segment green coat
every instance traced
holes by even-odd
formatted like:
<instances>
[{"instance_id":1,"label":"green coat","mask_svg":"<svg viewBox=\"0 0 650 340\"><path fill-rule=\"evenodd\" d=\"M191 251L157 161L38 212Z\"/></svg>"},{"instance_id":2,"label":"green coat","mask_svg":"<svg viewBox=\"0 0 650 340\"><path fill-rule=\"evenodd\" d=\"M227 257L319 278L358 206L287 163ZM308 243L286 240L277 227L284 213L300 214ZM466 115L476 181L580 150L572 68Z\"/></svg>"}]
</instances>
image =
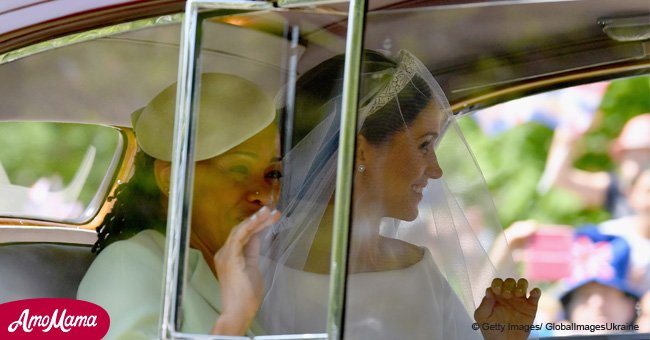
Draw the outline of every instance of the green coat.
<instances>
[{"instance_id":1,"label":"green coat","mask_svg":"<svg viewBox=\"0 0 650 340\"><path fill-rule=\"evenodd\" d=\"M77 298L95 303L106 309L111 319L109 331L105 339L154 339L158 337L159 316L162 304L163 272L165 236L153 230L145 230L127 240L117 242L104 249L90 267L78 289ZM209 334L221 310L221 299L219 285L200 252L194 249L189 250L187 271L188 284L184 293L182 332ZM248 332L248 337L263 333L258 325L254 324Z\"/></svg>"}]
</instances>

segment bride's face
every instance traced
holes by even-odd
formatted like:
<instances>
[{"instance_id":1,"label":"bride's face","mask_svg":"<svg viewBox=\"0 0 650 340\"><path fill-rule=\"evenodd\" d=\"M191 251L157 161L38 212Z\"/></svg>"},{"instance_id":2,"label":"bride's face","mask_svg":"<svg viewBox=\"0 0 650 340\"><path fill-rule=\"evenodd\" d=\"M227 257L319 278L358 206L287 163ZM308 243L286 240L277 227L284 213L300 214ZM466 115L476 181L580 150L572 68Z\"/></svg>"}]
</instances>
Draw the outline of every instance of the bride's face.
<instances>
[{"instance_id":1,"label":"bride's face","mask_svg":"<svg viewBox=\"0 0 650 340\"><path fill-rule=\"evenodd\" d=\"M441 178L442 174L434 149L435 142L440 132L441 117L436 108L434 102L430 102L420 113L416 119L405 129L395 133L388 142L376 146L364 142L360 163L365 165L367 170L360 174L359 182L361 191L372 209L378 209L382 217L391 217L409 221L414 220L418 214L418 205L422 198L422 192L429 179Z\"/></svg>"}]
</instances>

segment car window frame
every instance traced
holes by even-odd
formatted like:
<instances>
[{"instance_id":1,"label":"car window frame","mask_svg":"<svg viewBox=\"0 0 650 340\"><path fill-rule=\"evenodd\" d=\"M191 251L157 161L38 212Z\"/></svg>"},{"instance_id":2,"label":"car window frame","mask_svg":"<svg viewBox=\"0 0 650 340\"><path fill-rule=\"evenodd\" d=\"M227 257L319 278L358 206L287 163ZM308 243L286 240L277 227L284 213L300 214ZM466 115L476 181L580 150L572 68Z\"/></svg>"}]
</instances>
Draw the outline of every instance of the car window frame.
<instances>
[{"instance_id":1,"label":"car window frame","mask_svg":"<svg viewBox=\"0 0 650 340\"><path fill-rule=\"evenodd\" d=\"M114 203L107 198L113 196L119 184L128 181L129 174L131 170L137 149L137 145L133 132L129 129L122 128L111 126L117 132L119 137L115 151L103 180L98 189L98 193L102 191L102 195L96 194L87 207L97 205L97 209L88 210L88 207L81 216L75 221L61 221L49 220L44 218L14 217L0 216L0 229L8 236L11 241L11 233L6 231L13 226L19 226L21 228L33 227L62 228L75 229L87 231L93 231L99 227L103 221L106 214L110 212Z\"/></svg>"},{"instance_id":2,"label":"car window frame","mask_svg":"<svg viewBox=\"0 0 650 340\"><path fill-rule=\"evenodd\" d=\"M251 2L244 0L226 1L188 0L183 25L183 35L179 68L178 102L175 127L184 129L175 131L173 156L172 187L170 194L170 210L167 228L169 234L167 248L164 310L161 322L161 337L182 338L189 335L175 331L181 319L176 317L183 284L183 266L177 264L186 262L189 234L189 224L187 202L191 199L192 159L183 155L193 149L194 137L194 106L190 103L195 102L198 56L196 52L200 50L200 36L196 33L202 10L250 9ZM258 336L253 339L269 339L314 338L343 339L347 270L347 249L349 233L351 194L358 99L358 76L367 10L365 0L350 0L349 6L343 93L343 109L341 121L340 151L338 161L334 217L327 328L327 334L278 335ZM639 61L617 67L613 66L592 70L571 70L534 80L526 79L487 93L464 98L451 104L455 116L468 114L482 107L490 106L516 96L524 96L593 81L647 72L650 68L650 62ZM321 1L286 1L279 4L288 7L299 7L322 3ZM247 339L247 337L231 337L211 336L210 339ZM260 9L270 9L263 5Z\"/></svg>"},{"instance_id":3,"label":"car window frame","mask_svg":"<svg viewBox=\"0 0 650 340\"><path fill-rule=\"evenodd\" d=\"M180 55L172 157L172 166L167 229L167 239L165 265L165 279L163 308L160 324L161 338L182 338L188 335L177 331L182 323L179 312L184 284L184 271L187 260L193 176L193 154L196 130L195 106L198 86L201 40L199 26L203 18L200 10L268 10L272 8L271 3L260 3L243 0L226 1L188 0L183 21ZM349 27L346 39L346 52L343 85L343 105L335 200L329 300L328 307L327 334L312 334L313 338L343 339L343 321L347 272L347 255L349 230L357 114L358 108L359 76L365 19L367 13L366 0L351 0L349 6L348 23ZM288 339L287 335L256 336L255 339ZM288 6L310 6L320 1L301 1ZM246 339L247 337L213 337L215 339Z\"/></svg>"},{"instance_id":4,"label":"car window frame","mask_svg":"<svg viewBox=\"0 0 650 340\"><path fill-rule=\"evenodd\" d=\"M595 78L609 79L620 76L637 74L640 72L650 72L650 61L639 61L626 66L597 70L592 73L582 71L578 73L563 75L554 75L546 79L541 79L534 82L529 82L511 85L507 87L486 95L470 98L452 103L452 108L455 114L460 115L468 114L480 107L486 107L498 102L504 101L511 97L537 93L553 89L565 87L587 81L591 82ZM27 47L5 53L0 56L0 65L24 57L68 44L79 42L79 40L68 39L76 35L72 35L51 40ZM344 312L345 280L345 274L341 275L339 271L335 280L343 280L336 283L332 283L330 287L331 291L330 298L336 301L339 301L339 305L332 308L338 308L332 317L338 317L341 323L337 323L328 321L328 329L331 327L339 329L337 339L342 338L342 316ZM344 204L343 202L350 199L350 193L348 192L346 197L340 198L337 195L337 202L341 201L342 207L335 211L335 220L340 221L334 228L336 235L335 237L347 238L347 233L349 226L349 204ZM230 9L243 10L237 4L251 5L251 1L246 0L230 1L196 1L190 0L187 5L192 4L196 6L201 6L205 5L207 9ZM337 255L340 251L340 256L333 256L331 268L346 269L347 245L347 239L335 242L336 246L335 252ZM222 339L248 339L248 337L224 337L206 336L191 334L178 333L174 332L173 334L165 333L165 336L170 336L176 338L199 338ZM142 21L137 21L142 23L149 22L154 25L171 23L168 21L164 22L156 21L156 18L171 18L172 21L180 20L183 14L175 14L173 15L166 15L154 18L149 18ZM116 31L109 32L111 28L122 27L128 30L135 29L133 25L136 21L129 23L112 26L96 30L96 32L109 35L120 33ZM167 249L177 249L174 251L179 251L183 247L187 248L187 241L184 245L182 240L188 240L179 235L173 242L169 241ZM350 184L353 171L351 163L339 160L339 164L345 163L347 164L339 173L341 178L349 176ZM341 142L341 154L354 153L354 141L345 140ZM118 178L126 178L129 169L128 156L124 156L125 161L120 167ZM293 7L305 6L317 3L321 3L321 1L285 1ZM182 141L179 145L186 143L187 148L191 143L193 130L188 134L181 134L178 139ZM181 203L176 203L176 209L183 207L182 201L188 196L188 190L182 190L176 189ZM125 149L127 154L129 148L134 154L136 148L133 137L126 138L129 145ZM186 70L186 83L195 84L195 80L196 71L191 74ZM256 339L291 339L287 336L280 335L276 336L264 336L256 337ZM306 339L304 338L318 339L323 338L322 335L314 335L310 337L306 335L296 335L295 338ZM176 260L172 255L180 253L170 253L167 257L170 262L185 263L185 260L181 261ZM350 117L356 115L356 100L350 109ZM350 6L352 9L356 3L363 3L363 1L352 0ZM185 166L192 164L192 161L184 158ZM174 299L169 306L179 306ZM188 177L177 179L188 183ZM350 118L354 123L346 123L348 128L350 128L350 124L354 125L355 119ZM350 86L357 89L352 80L350 80ZM363 32L363 21L362 19L359 28ZM360 43L354 46L360 50L362 47ZM192 96L186 95L182 97L186 100ZM191 115L193 110L191 109L185 113ZM197 15L199 14L199 7L195 7ZM79 33L79 37L86 35L88 33ZM353 72L345 77L355 76ZM161 332L167 331L161 325ZM368 11L365 9L362 12L363 16ZM345 53L351 57L354 53ZM101 219L94 221L101 224ZM358 8L354 14L359 15ZM132 133L126 129L124 133ZM191 186L190 187L189 194L191 198ZM187 232L187 223L185 227L185 232ZM115 187L108 191L113 192ZM337 193L339 188L337 180ZM200 50L200 47L194 50L195 51ZM345 190L341 190L341 196ZM182 224L178 224L182 230ZM347 91L354 91L354 89L350 89ZM179 293L172 296L177 297ZM329 304L332 305L337 302L333 302ZM179 63L179 70L182 66ZM166 299L169 294L165 294ZM116 179L115 183L120 182ZM191 53L197 57L194 52ZM187 89L187 85L183 89ZM347 214L344 210L348 210ZM340 288L333 288L336 286Z\"/></svg>"}]
</instances>

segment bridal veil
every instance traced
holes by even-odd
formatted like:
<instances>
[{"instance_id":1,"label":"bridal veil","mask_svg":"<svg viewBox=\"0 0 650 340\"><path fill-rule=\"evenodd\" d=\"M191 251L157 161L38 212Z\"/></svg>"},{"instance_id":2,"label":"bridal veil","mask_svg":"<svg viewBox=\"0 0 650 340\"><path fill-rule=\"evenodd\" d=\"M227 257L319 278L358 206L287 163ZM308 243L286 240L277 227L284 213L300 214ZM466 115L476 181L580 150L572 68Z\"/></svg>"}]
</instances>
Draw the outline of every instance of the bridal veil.
<instances>
[{"instance_id":1,"label":"bridal veil","mask_svg":"<svg viewBox=\"0 0 650 340\"><path fill-rule=\"evenodd\" d=\"M384 240L399 240L410 249L421 249L423 255L419 261L402 261L403 252L395 252L395 263L404 262L403 266L357 272L349 270L346 297L345 338L371 339L375 338L434 339L437 335L445 339L480 338L480 332L471 329L472 315L494 277L515 277L512 263L508 256L494 257L493 244L504 244L502 230L482 174L465 141L443 91L427 68L412 53L402 50L394 58L375 51L365 51L361 69L358 132L364 135L364 129L385 130L395 125L414 141L419 137L411 134L408 111L420 111L428 105L433 105L439 125L431 142L431 156L436 158L444 175L430 177L420 186L414 185L402 193L389 186L372 191L377 196L386 196L388 201L404 196L418 198L416 218L399 218L399 214L387 214L376 227ZM296 85L295 113L298 120L295 125L298 140L283 160L284 174L279 205L284 217L264 236L262 272L265 278L266 292L258 318L269 334L325 333L328 284L328 273L316 268L327 268L329 247L331 207L335 187L340 118L343 55L328 60L302 75ZM351 247L363 237L358 208L352 208ZM374 170L357 163L354 170L362 175ZM399 113L397 122L381 112ZM384 168L399 166L385 163ZM359 192L356 181L353 191Z\"/></svg>"}]
</instances>

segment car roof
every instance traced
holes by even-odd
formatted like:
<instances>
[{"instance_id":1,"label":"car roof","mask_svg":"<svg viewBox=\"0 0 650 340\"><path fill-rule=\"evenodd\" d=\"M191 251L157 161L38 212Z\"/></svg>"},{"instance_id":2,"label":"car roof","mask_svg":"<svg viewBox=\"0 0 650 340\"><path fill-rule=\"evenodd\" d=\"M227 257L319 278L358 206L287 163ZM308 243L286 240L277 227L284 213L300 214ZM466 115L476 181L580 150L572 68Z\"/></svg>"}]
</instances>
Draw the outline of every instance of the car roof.
<instances>
[{"instance_id":1,"label":"car roof","mask_svg":"<svg viewBox=\"0 0 650 340\"><path fill-rule=\"evenodd\" d=\"M59 0L55 1L35 0L7 0L0 3L0 54L4 52L40 41L50 39L72 33L140 18L179 12L184 9L185 1L173 0L97 0L90 1L82 0Z\"/></svg>"},{"instance_id":2,"label":"car roof","mask_svg":"<svg viewBox=\"0 0 650 340\"><path fill-rule=\"evenodd\" d=\"M393 0L370 0L365 42L365 48L382 49L389 43L392 50L407 49L417 55L435 75L452 103L487 94L503 88L562 73L602 67L608 64L643 64L617 76L647 72L647 55L641 42L617 42L605 34L600 23L603 18L650 15L646 0L545 1ZM4 2L0 7L0 54L31 43L89 29L152 16L182 12L185 1L171 0L154 1L102 0L90 2L78 0L43 1L25 0ZM264 23L265 17L250 14L246 25L281 33L283 24L296 22L306 15L323 15L324 19L314 21L315 26L300 33L304 42L315 41L322 35L338 36L337 44L343 44L346 30L347 2L316 6L306 11L278 11L286 22ZM308 51L300 62L299 71L304 71L329 56Z\"/></svg>"}]
</instances>

